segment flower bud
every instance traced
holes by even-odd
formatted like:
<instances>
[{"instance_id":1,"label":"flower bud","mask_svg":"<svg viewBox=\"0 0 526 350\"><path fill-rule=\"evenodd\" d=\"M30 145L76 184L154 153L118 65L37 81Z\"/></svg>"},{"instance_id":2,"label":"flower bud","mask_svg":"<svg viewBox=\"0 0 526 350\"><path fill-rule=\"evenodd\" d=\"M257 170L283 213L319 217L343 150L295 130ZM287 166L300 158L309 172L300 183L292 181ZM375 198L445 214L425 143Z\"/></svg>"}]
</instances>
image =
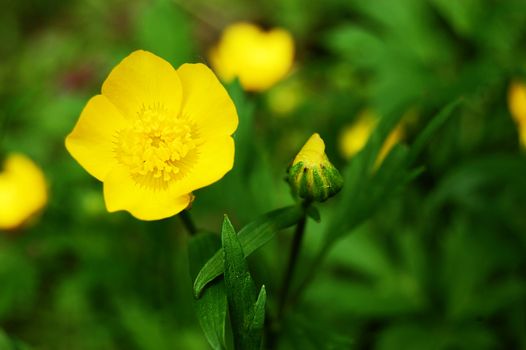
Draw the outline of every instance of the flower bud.
<instances>
[{"instance_id":1,"label":"flower bud","mask_svg":"<svg viewBox=\"0 0 526 350\"><path fill-rule=\"evenodd\" d=\"M288 181L294 193L305 200L322 202L333 196L340 191L343 185L343 179L339 172L328 159L325 153L325 145L319 134L315 133L309 139L294 159L288 170Z\"/></svg>"}]
</instances>

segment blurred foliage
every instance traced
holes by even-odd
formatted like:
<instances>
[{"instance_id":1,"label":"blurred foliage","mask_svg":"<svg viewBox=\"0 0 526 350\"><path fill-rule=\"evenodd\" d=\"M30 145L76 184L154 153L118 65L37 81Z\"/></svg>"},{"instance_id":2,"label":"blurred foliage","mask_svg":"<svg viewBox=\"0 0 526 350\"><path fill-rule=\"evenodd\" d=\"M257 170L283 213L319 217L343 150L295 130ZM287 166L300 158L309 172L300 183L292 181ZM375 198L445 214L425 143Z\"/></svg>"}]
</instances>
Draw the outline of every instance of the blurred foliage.
<instances>
[{"instance_id":1,"label":"blurred foliage","mask_svg":"<svg viewBox=\"0 0 526 350\"><path fill-rule=\"evenodd\" d=\"M269 210L294 203L283 177L289 162L312 132L319 132L327 144L329 159L347 174L343 193L320 207L321 223L309 220L297 276L308 276L309 284L294 280L295 290L300 292L282 326L279 349L526 349L526 158L518 146L518 134L505 103L509 81L526 77L526 3L522 0L399 0L306 2L301 0L130 1L118 0L3 0L0 7L0 153L15 151L27 154L43 168L50 185L50 203L36 224L18 232L0 232L0 349L138 349L209 349L195 315L187 254L188 238L177 218L145 224L124 213L106 214L99 182L87 175L64 150L64 140L89 97L97 93L110 68L137 47L153 51L177 66L183 62L208 62L207 54L225 25L241 20L289 29L296 41L296 65L289 77L271 90L257 95L245 94L236 82L227 87L238 108L240 127L236 135L236 167L221 182L197 192L192 212L200 227L219 234L224 212L238 229ZM348 161L338 153L338 139L344 127L355 120L363 109L372 109L385 120L384 136L408 110L413 116L404 142L413 146L432 116L460 96L463 102L417 155L408 147L397 145L384 162L387 189L373 188L363 159L374 162L366 150ZM284 231L248 259L256 286L266 285L268 315L274 315L291 238L290 231ZM410 171L402 178L389 177L388 167ZM413 180L408 186L395 188L404 178ZM326 259L317 260L329 240ZM423 165L416 178L410 169ZM416 156L407 168L406 155ZM362 203L375 204L365 212ZM331 227L337 218L341 226Z\"/></svg>"}]
</instances>

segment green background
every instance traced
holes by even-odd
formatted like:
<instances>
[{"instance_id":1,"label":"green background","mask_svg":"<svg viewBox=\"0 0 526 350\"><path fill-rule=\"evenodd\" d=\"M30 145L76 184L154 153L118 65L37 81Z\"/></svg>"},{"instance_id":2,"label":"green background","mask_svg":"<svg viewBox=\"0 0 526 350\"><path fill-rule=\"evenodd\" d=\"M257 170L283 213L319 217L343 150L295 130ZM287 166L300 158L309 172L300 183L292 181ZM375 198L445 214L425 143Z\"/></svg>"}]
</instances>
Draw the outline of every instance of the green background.
<instances>
[{"instance_id":1,"label":"green background","mask_svg":"<svg viewBox=\"0 0 526 350\"><path fill-rule=\"evenodd\" d=\"M221 181L198 192L191 212L200 227L218 233L226 212L237 230L266 211L294 203L283 177L292 158L312 132L319 132L326 142L329 159L347 175L345 186L360 192L347 191L319 206L322 223L309 220L297 274L308 274L333 216L339 217L339 236L291 312L279 348L288 349L526 349L526 157L519 147L517 130L507 108L507 90L511 79L523 76L526 66L526 3L522 0L374 0L328 0L324 1L280 0L239 1L5 0L0 5L0 151L26 153L42 167L49 182L50 200L41 217L27 229L0 235L0 349L106 350L209 349L195 315L187 259L188 236L176 218L155 222L140 222L126 213L106 213L100 185L67 154L63 143L88 99L99 92L101 84L113 66L134 49L149 49L177 66L185 62L208 62L207 53L227 24L246 19L267 27L281 26L291 31L296 43L295 68L283 82L261 94L244 94L236 83L227 86L239 112L240 124L236 137L236 167ZM393 121L409 111L412 115L404 142L410 147L434 114L458 97L463 100L443 126L432 137L414 162L423 172L405 187L397 169L383 179L349 184L359 159L344 160L337 150L340 131L366 107ZM266 285L270 315L275 308L292 233L285 230L248 260L257 286ZM293 94L298 101L291 110L280 114L271 102L284 93Z\"/></svg>"}]
</instances>

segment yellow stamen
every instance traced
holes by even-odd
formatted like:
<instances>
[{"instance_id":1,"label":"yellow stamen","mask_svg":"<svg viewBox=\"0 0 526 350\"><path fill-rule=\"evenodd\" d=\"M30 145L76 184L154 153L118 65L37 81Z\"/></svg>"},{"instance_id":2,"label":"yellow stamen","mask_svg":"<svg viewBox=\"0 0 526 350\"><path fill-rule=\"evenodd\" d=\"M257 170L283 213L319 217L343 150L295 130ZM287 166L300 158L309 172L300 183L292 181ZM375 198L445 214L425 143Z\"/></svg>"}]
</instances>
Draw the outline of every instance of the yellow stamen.
<instances>
[{"instance_id":1,"label":"yellow stamen","mask_svg":"<svg viewBox=\"0 0 526 350\"><path fill-rule=\"evenodd\" d=\"M187 174L198 155L197 148L199 144L199 140L195 126L184 117L167 110L162 105L143 107L135 121L129 127L118 132L115 153L116 159L130 170L131 175L138 184L153 189L165 189L173 180L179 180Z\"/></svg>"}]
</instances>

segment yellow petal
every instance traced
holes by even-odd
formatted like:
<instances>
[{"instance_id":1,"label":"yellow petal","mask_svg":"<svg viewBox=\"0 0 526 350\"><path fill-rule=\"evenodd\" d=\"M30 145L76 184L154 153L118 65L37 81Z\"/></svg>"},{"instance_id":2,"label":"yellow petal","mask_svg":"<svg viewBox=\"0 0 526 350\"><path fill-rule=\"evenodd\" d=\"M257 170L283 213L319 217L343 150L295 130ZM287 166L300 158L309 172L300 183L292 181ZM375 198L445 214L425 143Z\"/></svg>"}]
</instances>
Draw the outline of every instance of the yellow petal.
<instances>
[{"instance_id":1,"label":"yellow petal","mask_svg":"<svg viewBox=\"0 0 526 350\"><path fill-rule=\"evenodd\" d=\"M106 97L102 95L97 95L89 100L72 132L66 137L66 147L70 154L93 176L102 181L111 168L116 164L113 151L113 142L117 136L118 130L126 126L127 122L122 115Z\"/></svg>"},{"instance_id":2,"label":"yellow petal","mask_svg":"<svg viewBox=\"0 0 526 350\"><path fill-rule=\"evenodd\" d=\"M152 108L160 105L175 115L179 112L181 100L181 84L176 71L167 61L147 51L138 50L129 55L114 68L102 86L102 94L106 96L122 113L127 118L133 118L144 108Z\"/></svg>"},{"instance_id":3,"label":"yellow petal","mask_svg":"<svg viewBox=\"0 0 526 350\"><path fill-rule=\"evenodd\" d=\"M19 200L19 187L15 185L7 179L0 176L0 229L8 230L13 229L22 224L27 215Z\"/></svg>"},{"instance_id":4,"label":"yellow petal","mask_svg":"<svg viewBox=\"0 0 526 350\"><path fill-rule=\"evenodd\" d=\"M223 81L230 82L235 79L236 75L235 67L231 64L229 64L227 60L223 59L223 51L218 47L214 47L209 50L209 60L214 70Z\"/></svg>"},{"instance_id":5,"label":"yellow petal","mask_svg":"<svg viewBox=\"0 0 526 350\"><path fill-rule=\"evenodd\" d=\"M238 123L238 118L235 106L225 89L218 80L214 73L206 66L202 64L183 64L177 71L181 81L183 90L182 105L181 114L196 123L199 129L200 136L205 138L221 135L225 136L230 135L236 130Z\"/></svg>"},{"instance_id":6,"label":"yellow petal","mask_svg":"<svg viewBox=\"0 0 526 350\"><path fill-rule=\"evenodd\" d=\"M275 29L267 33L262 33L259 41L260 45L252 51L250 56L247 57L247 61L253 64L243 65L239 75L241 83L247 90L256 91L261 91L266 90L285 77L292 67L294 51L294 47L292 37L287 31L280 29Z\"/></svg>"},{"instance_id":7,"label":"yellow petal","mask_svg":"<svg viewBox=\"0 0 526 350\"><path fill-rule=\"evenodd\" d=\"M131 177L128 170L121 166L117 166L109 173L104 182L104 198L108 212L113 212L123 210L130 212L133 216L141 220L158 220L172 216L184 210L190 203L192 199L192 193L182 194L184 195L174 193L171 189L165 191L161 190L151 190L137 184Z\"/></svg>"},{"instance_id":8,"label":"yellow petal","mask_svg":"<svg viewBox=\"0 0 526 350\"><path fill-rule=\"evenodd\" d=\"M227 26L223 32L220 41L217 46L210 51L210 60L215 70L221 77L224 81L230 81L239 75L243 65L250 64L244 61L255 46L257 49L257 41L260 35L260 29L256 26L250 23L240 22Z\"/></svg>"},{"instance_id":9,"label":"yellow petal","mask_svg":"<svg viewBox=\"0 0 526 350\"><path fill-rule=\"evenodd\" d=\"M191 192L209 185L221 179L226 173L232 169L234 162L234 152L235 154L234 140L230 137L219 137L212 139L207 139L204 144L199 146L199 155L197 160L185 176L185 177L171 185L171 191L179 195Z\"/></svg>"},{"instance_id":10,"label":"yellow petal","mask_svg":"<svg viewBox=\"0 0 526 350\"><path fill-rule=\"evenodd\" d=\"M297 163L302 162L308 167L309 166L313 167L317 166L321 163L326 159L325 150L325 145L323 141L318 133L314 133L308 140L298 153L293 162L293 165Z\"/></svg>"}]
</instances>

